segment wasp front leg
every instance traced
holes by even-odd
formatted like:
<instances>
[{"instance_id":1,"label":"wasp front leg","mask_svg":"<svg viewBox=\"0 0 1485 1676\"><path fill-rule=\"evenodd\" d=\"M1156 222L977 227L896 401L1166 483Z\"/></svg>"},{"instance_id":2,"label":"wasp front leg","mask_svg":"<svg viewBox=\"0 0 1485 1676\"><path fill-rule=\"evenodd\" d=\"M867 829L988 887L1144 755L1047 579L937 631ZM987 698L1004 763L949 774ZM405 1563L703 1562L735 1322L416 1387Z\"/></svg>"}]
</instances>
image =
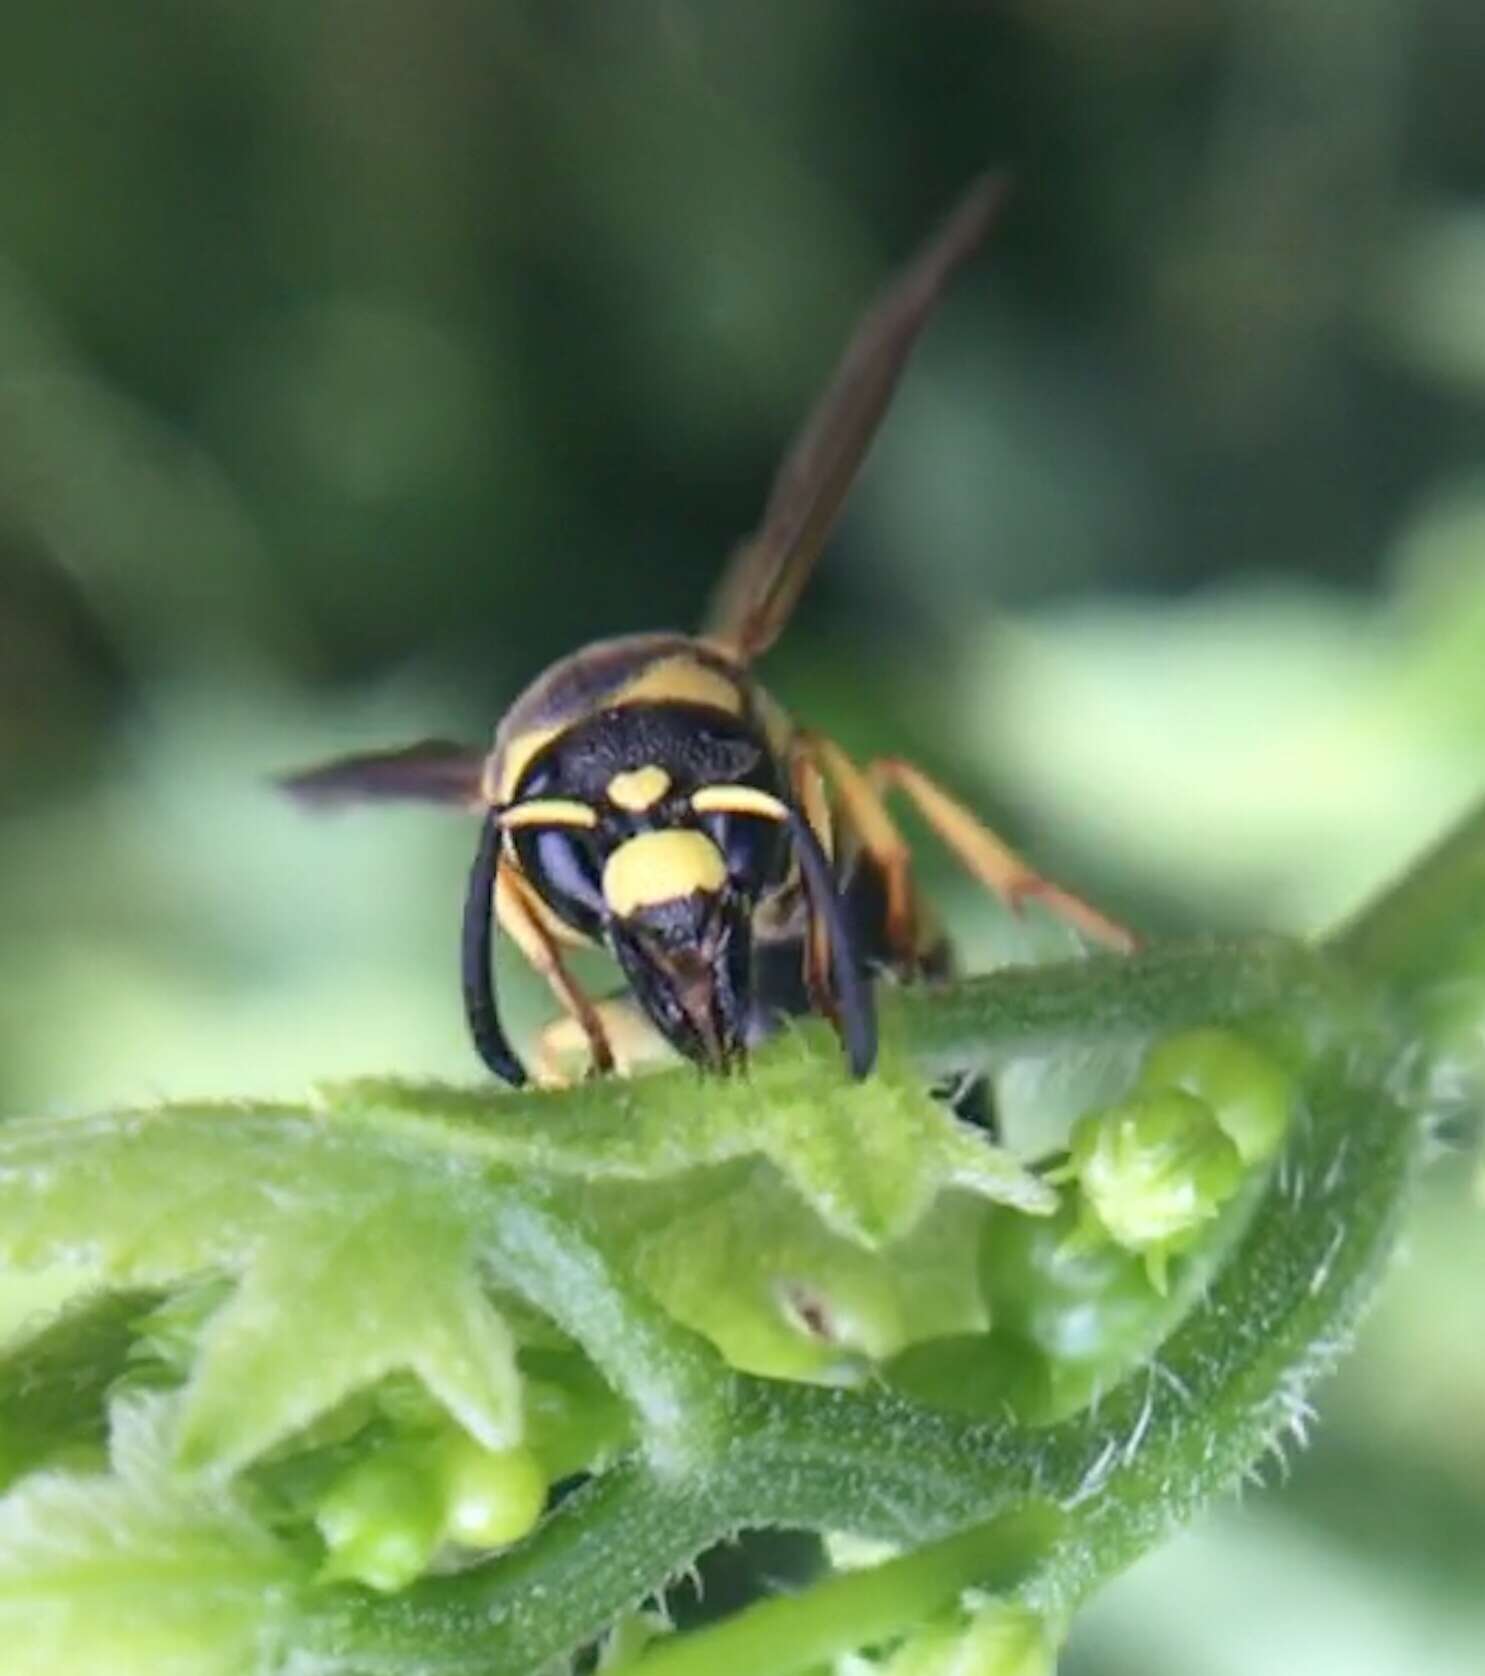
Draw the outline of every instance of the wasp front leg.
<instances>
[{"instance_id":1,"label":"wasp front leg","mask_svg":"<svg viewBox=\"0 0 1485 1676\"><path fill-rule=\"evenodd\" d=\"M865 776L879 804L893 788L904 793L962 866L1015 912L1030 899L1042 902L1053 914L1090 939L1121 952L1129 952L1139 946L1137 935L1070 891L1043 876L970 811L914 765L900 759L886 758L871 762Z\"/></svg>"},{"instance_id":2,"label":"wasp front leg","mask_svg":"<svg viewBox=\"0 0 1485 1676\"><path fill-rule=\"evenodd\" d=\"M565 967L557 941L543 923L539 905L521 873L506 860L497 871L495 886L495 912L500 924L535 970L544 977L569 1018L557 1022L574 1024L583 1034L590 1054L593 1073L606 1074L615 1068L615 1055L599 1009ZM539 1080L550 1083L549 1066L538 1065ZM568 1079L559 1076L559 1085Z\"/></svg>"},{"instance_id":3,"label":"wasp front leg","mask_svg":"<svg viewBox=\"0 0 1485 1676\"><path fill-rule=\"evenodd\" d=\"M836 840L822 772L814 752L813 742L797 734L790 751L789 768L792 794L797 807L816 836L827 859L834 863L836 856ZM803 952L803 978L812 1011L831 1019L835 1013L835 1003L830 980L831 959L827 936L818 909L806 904Z\"/></svg>"}]
</instances>

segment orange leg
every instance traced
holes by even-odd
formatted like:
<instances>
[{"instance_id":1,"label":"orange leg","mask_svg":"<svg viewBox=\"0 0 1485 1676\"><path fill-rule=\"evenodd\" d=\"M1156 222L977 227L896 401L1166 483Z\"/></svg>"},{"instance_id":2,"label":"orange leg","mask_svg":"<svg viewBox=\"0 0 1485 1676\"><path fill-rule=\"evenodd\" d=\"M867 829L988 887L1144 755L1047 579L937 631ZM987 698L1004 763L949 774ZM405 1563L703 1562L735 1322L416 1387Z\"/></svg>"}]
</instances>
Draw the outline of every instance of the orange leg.
<instances>
[{"instance_id":1,"label":"orange leg","mask_svg":"<svg viewBox=\"0 0 1485 1676\"><path fill-rule=\"evenodd\" d=\"M614 1057L604 1024L592 1000L566 969L555 938L546 929L532 900L531 886L507 861L498 868L495 889L495 912L500 924L528 961L547 981L560 1004L581 1029L590 1048L593 1072L601 1074L614 1070Z\"/></svg>"},{"instance_id":2,"label":"orange leg","mask_svg":"<svg viewBox=\"0 0 1485 1676\"><path fill-rule=\"evenodd\" d=\"M903 972L912 972L917 964L920 925L912 876L910 848L887 809L881 792L841 748L823 736L805 735L804 745L826 776L836 796L842 823L849 827L882 874L886 896L886 940Z\"/></svg>"},{"instance_id":3,"label":"orange leg","mask_svg":"<svg viewBox=\"0 0 1485 1676\"><path fill-rule=\"evenodd\" d=\"M1040 875L970 811L910 763L897 759L880 759L870 764L865 777L878 799L894 788L907 795L927 822L969 873L1016 911L1028 898L1043 902L1049 910L1089 938L1125 953L1139 946L1138 936L1071 892Z\"/></svg>"},{"instance_id":4,"label":"orange leg","mask_svg":"<svg viewBox=\"0 0 1485 1676\"><path fill-rule=\"evenodd\" d=\"M834 859L835 839L829 802L813 742L797 735L790 753L790 773L795 803L816 835L827 858ZM815 1011L828 1018L835 1017L834 997L830 979L830 950L824 925L818 913L808 907L805 943L805 985Z\"/></svg>"}]
</instances>

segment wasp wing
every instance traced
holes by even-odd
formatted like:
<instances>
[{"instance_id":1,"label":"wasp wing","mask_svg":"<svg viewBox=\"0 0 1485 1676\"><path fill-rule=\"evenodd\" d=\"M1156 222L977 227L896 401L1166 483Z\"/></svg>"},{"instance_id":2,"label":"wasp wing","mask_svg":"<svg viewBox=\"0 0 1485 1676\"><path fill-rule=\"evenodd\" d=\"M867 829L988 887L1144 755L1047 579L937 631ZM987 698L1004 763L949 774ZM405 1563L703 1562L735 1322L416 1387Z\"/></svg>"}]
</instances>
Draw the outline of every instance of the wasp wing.
<instances>
[{"instance_id":1,"label":"wasp wing","mask_svg":"<svg viewBox=\"0 0 1485 1676\"><path fill-rule=\"evenodd\" d=\"M427 802L476 809L484 805L481 783L484 758L478 750L436 738L395 750L350 755L277 779L279 787L306 805L325 808L370 801L403 800Z\"/></svg>"},{"instance_id":2,"label":"wasp wing","mask_svg":"<svg viewBox=\"0 0 1485 1676\"><path fill-rule=\"evenodd\" d=\"M713 600L705 636L746 663L767 649L780 634L824 545L883 416L917 338L952 276L983 240L1007 192L1006 176L980 176L942 226L858 325L829 385L779 468L759 527L736 551Z\"/></svg>"}]
</instances>

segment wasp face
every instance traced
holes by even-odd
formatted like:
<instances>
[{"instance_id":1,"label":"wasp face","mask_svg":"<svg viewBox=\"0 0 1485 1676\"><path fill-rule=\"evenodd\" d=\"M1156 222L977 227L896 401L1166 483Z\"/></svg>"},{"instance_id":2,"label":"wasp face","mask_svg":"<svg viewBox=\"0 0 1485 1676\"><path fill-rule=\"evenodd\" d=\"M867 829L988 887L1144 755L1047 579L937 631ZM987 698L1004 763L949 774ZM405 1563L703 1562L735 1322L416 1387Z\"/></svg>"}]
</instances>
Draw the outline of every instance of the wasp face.
<instances>
[{"instance_id":1,"label":"wasp face","mask_svg":"<svg viewBox=\"0 0 1485 1676\"><path fill-rule=\"evenodd\" d=\"M681 1054L718 1069L732 1064L743 1051L752 1004L752 922L760 900L784 881L788 861L785 806L777 793L779 774L764 740L744 722L697 706L671 704L607 710L567 730L533 760L503 818L519 865L552 913L574 933L609 946L647 1017Z\"/></svg>"},{"instance_id":2,"label":"wasp face","mask_svg":"<svg viewBox=\"0 0 1485 1676\"><path fill-rule=\"evenodd\" d=\"M752 918L757 900L745 881L729 878L723 854L709 836L694 828L648 830L628 839L612 852L603 870L603 894L611 911L607 939L642 1008L670 1043L689 1058L721 1069L735 1061L743 1050L752 990Z\"/></svg>"}]
</instances>

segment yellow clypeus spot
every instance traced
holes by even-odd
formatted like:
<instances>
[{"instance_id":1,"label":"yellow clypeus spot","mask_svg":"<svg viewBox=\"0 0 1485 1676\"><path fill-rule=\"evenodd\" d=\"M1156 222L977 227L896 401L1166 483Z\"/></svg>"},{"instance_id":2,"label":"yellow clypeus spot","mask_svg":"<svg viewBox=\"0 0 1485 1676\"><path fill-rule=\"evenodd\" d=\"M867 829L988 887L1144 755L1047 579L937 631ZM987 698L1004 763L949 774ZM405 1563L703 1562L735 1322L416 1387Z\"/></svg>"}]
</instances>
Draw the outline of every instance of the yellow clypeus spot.
<instances>
[{"instance_id":1,"label":"yellow clypeus spot","mask_svg":"<svg viewBox=\"0 0 1485 1676\"><path fill-rule=\"evenodd\" d=\"M703 834L686 828L641 833L618 847L606 862L603 875L603 896L614 913L623 919L644 908L699 892L716 893L726 881L726 867L719 849Z\"/></svg>"},{"instance_id":2,"label":"yellow clypeus spot","mask_svg":"<svg viewBox=\"0 0 1485 1676\"><path fill-rule=\"evenodd\" d=\"M618 807L634 813L642 812L652 807L669 791L672 782L669 773L658 764L650 764L615 774L606 787L607 798Z\"/></svg>"}]
</instances>

